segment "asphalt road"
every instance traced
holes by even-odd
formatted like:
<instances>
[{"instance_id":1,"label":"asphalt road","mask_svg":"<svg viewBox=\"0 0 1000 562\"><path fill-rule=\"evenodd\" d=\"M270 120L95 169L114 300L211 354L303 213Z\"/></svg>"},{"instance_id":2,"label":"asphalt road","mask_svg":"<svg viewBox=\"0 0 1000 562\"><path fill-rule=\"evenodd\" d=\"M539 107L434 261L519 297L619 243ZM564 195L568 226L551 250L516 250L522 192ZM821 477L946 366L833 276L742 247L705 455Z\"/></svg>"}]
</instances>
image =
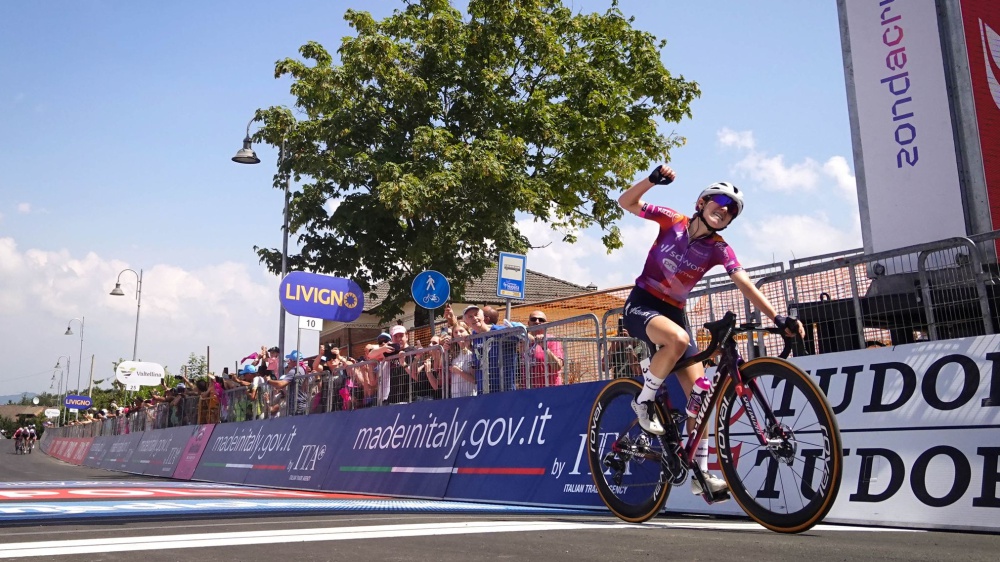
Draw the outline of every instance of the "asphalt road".
<instances>
[{"instance_id":1,"label":"asphalt road","mask_svg":"<svg viewBox=\"0 0 1000 562\"><path fill-rule=\"evenodd\" d=\"M823 525L801 535L779 535L742 520L695 517L663 517L642 525L626 525L609 516L589 514L502 514L434 512L386 509L365 512L355 509L324 511L313 514L255 514L251 516L188 515L110 520L85 515L64 522L8 522L0 535L0 558L23 557L41 560L83 556L87 560L158 562L196 558L203 561L268 560L293 559L297 560L462 561L510 559L559 561L602 560L717 560L725 558L790 561L877 560L938 561L951 559L995 561L1000 550L1000 535L879 529ZM112 486L117 482L143 486L166 486L170 481L69 465L39 453L17 456L3 448L10 442L0 441L0 479L5 489L31 489L37 482L86 481ZM13 504L0 500L0 507Z\"/></svg>"}]
</instances>

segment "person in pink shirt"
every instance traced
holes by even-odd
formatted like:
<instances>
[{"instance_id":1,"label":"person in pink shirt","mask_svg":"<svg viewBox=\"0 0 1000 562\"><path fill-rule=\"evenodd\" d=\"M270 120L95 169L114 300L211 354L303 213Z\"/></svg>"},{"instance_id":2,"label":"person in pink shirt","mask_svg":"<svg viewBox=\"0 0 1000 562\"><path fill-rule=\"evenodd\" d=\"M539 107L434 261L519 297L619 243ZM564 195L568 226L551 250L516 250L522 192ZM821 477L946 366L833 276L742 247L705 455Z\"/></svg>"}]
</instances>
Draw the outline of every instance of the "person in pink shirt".
<instances>
[{"instance_id":1,"label":"person in pink shirt","mask_svg":"<svg viewBox=\"0 0 1000 562\"><path fill-rule=\"evenodd\" d=\"M759 311L770 318L790 336L796 334L804 337L804 329L798 321L778 314L768 300L756 287L739 262L733 250L718 233L728 227L744 208L744 193L730 182L716 182L702 190L695 202L695 211L690 218L680 212L644 201L642 197L654 186L671 184L677 175L669 166L661 165L653 169L650 175L634 184L619 197L619 203L625 211L659 224L658 234L647 256L643 269L626 301L623 314L624 326L630 335L644 341L650 350L656 350L649 361L643 361L644 387L633 404L640 426L649 433L661 435L666 432L653 406L656 393L675 364L681 359L695 355L699 351L687 328L684 307L688 294L703 276L715 266L723 266L738 289ZM695 456L713 495L726 490L725 480L707 473L708 440L702 439ZM704 375L704 368L699 362L677 371L678 380L688 398L696 380ZM703 491L697 479L692 478L692 492L699 495ZM689 419L688 431L693 425Z\"/></svg>"},{"instance_id":2,"label":"person in pink shirt","mask_svg":"<svg viewBox=\"0 0 1000 562\"><path fill-rule=\"evenodd\" d=\"M531 344L528 350L529 364L529 388L538 388L561 385L564 353L560 342L547 337L546 330L536 330L543 324L547 322L547 317L543 311L535 310L530 313L528 319L529 337Z\"/></svg>"}]
</instances>

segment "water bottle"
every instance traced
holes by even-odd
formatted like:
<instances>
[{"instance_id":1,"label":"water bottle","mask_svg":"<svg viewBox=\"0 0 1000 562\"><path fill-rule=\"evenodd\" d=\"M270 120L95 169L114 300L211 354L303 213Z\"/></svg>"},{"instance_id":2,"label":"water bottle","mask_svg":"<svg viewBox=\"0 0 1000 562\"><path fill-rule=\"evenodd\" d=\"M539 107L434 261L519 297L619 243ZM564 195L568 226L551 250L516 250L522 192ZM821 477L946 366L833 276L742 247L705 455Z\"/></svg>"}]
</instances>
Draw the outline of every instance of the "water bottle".
<instances>
[{"instance_id":1,"label":"water bottle","mask_svg":"<svg viewBox=\"0 0 1000 562\"><path fill-rule=\"evenodd\" d=\"M703 404L704 399L711 385L710 381L705 377L700 377L695 382L691 391L690 397L687 403L686 411L689 417L696 418Z\"/></svg>"}]
</instances>

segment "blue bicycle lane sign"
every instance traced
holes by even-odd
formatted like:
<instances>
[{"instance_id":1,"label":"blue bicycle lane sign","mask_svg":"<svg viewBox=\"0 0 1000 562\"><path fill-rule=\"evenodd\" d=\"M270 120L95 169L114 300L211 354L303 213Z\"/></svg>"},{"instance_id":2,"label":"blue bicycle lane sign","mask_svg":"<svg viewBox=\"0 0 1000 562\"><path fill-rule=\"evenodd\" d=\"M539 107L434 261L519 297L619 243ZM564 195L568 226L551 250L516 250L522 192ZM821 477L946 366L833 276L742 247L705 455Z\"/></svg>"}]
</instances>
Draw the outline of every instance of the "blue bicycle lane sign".
<instances>
[{"instance_id":1,"label":"blue bicycle lane sign","mask_svg":"<svg viewBox=\"0 0 1000 562\"><path fill-rule=\"evenodd\" d=\"M450 298L450 285L447 279L439 272L432 270L425 270L416 276L411 286L411 294L416 304L424 308L433 309L440 307Z\"/></svg>"}]
</instances>

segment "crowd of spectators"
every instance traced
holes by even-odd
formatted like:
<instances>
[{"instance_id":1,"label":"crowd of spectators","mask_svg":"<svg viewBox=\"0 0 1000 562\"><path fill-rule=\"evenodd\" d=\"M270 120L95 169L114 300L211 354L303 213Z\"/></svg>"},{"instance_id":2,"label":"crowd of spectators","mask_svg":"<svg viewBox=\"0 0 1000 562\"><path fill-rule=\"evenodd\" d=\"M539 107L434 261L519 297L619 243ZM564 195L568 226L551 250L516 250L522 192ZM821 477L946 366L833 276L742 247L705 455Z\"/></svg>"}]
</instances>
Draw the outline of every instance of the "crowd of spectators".
<instances>
[{"instance_id":1,"label":"crowd of spectators","mask_svg":"<svg viewBox=\"0 0 1000 562\"><path fill-rule=\"evenodd\" d=\"M494 392L561 385L564 356L561 342L548 336L544 324L548 321L544 312L536 309L528 316L528 325L500 320L498 310L489 306L469 306L458 317L448 303L445 308L445 326L431 335L425 347L401 324L392 325L364 348L364 354L354 358L333 344L321 343L315 356L307 357L295 349L282 358L278 347L263 347L240 360L235 374L224 368L221 375L212 374L192 380L182 374L174 385L157 388L149 398L137 398L121 407L114 402L107 408L91 408L81 413L78 419L68 420L68 425L108 424L107 420L131 420L133 429L257 419L456 397L469 397Z\"/></svg>"}]
</instances>

